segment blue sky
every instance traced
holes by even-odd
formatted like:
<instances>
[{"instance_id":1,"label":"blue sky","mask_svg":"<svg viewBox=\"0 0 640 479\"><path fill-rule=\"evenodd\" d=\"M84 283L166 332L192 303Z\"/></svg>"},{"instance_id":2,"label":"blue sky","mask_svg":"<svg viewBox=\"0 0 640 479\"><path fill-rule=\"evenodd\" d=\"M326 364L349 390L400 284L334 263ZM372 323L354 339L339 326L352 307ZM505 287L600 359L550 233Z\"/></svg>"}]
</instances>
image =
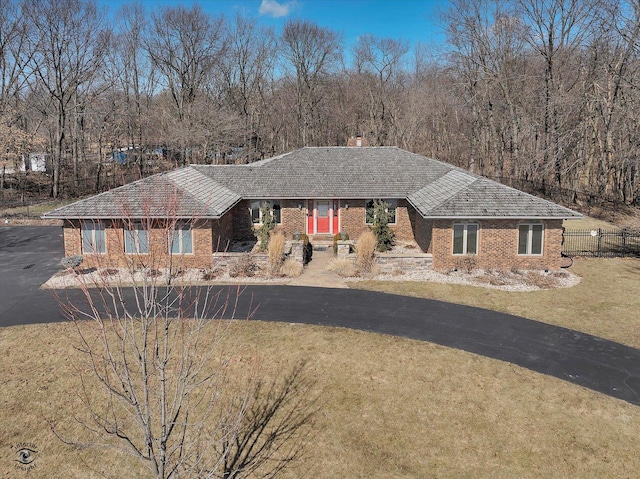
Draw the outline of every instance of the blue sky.
<instances>
[{"instance_id":1,"label":"blue sky","mask_svg":"<svg viewBox=\"0 0 640 479\"><path fill-rule=\"evenodd\" d=\"M278 33L287 20L296 19L312 21L321 26L344 33L345 46L350 47L360 35L367 34L405 40L413 47L418 41L433 46L443 44L445 36L439 21L439 10L445 8L447 4L446 0L203 0L198 2L179 0L144 0L140 2L149 9L156 9L160 6L182 5L189 6L198 3L206 12L216 15L223 14L230 19L238 12L248 16L259 18L260 23L274 27ZM130 2L123 0L98 0L104 5L109 7L112 11L122 4Z\"/></svg>"}]
</instances>

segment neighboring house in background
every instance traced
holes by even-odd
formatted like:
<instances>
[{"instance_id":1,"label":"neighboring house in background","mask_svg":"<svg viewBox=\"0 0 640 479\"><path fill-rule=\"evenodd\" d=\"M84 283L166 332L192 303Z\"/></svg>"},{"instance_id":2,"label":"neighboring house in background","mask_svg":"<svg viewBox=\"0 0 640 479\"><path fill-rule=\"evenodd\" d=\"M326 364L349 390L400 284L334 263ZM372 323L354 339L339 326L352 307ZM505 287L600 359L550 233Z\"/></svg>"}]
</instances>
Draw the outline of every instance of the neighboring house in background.
<instances>
[{"instance_id":1,"label":"neighboring house in background","mask_svg":"<svg viewBox=\"0 0 640 479\"><path fill-rule=\"evenodd\" d=\"M579 213L444 163L394 147L309 147L246 165L195 165L152 176L52 211L43 217L64 220L65 255L97 253L116 262L125 261L128 255L145 253L154 248L181 254L183 264L193 267L209 267L213 252L226 250L230 242L254 239L253 228L261 223L261 205L269 204L278 223L277 228L291 238L296 232L308 234L313 241L345 231L353 240L368 229L374 200L382 199L389 204L393 220L391 225L398 240L415 241L424 253L432 253L433 269L445 270L461 266L471 260L474 267L489 269L559 269L561 265L562 220L582 217ZM160 233L161 223L168 218L178 218L170 246Z\"/></svg>"},{"instance_id":2,"label":"neighboring house in background","mask_svg":"<svg viewBox=\"0 0 640 479\"><path fill-rule=\"evenodd\" d=\"M39 172L47 172L47 161L48 155L45 153L29 153L28 155L23 155L15 161L8 161L4 160L0 161L0 174L4 169L4 173L8 175L12 175L16 173L16 165L20 172L30 171Z\"/></svg>"},{"instance_id":3,"label":"neighboring house in background","mask_svg":"<svg viewBox=\"0 0 640 479\"><path fill-rule=\"evenodd\" d=\"M20 166L20 171L24 171L47 172L47 153L30 153L25 157L23 154L22 162Z\"/></svg>"}]
</instances>

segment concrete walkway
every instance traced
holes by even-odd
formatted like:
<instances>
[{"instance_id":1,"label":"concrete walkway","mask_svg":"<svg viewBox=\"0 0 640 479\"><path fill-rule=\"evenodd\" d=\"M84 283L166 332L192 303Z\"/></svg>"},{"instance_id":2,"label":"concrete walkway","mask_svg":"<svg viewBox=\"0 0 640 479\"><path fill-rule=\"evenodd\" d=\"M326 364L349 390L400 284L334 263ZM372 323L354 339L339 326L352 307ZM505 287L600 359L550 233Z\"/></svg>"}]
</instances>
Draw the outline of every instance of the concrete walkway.
<instances>
[{"instance_id":1,"label":"concrete walkway","mask_svg":"<svg viewBox=\"0 0 640 479\"><path fill-rule=\"evenodd\" d=\"M305 267L303 273L299 276L291 280L288 284L292 286L322 287L331 288L348 288L343 279L335 273L326 270L335 257L331 246L325 247L323 246L318 248L314 248L312 259Z\"/></svg>"}]
</instances>

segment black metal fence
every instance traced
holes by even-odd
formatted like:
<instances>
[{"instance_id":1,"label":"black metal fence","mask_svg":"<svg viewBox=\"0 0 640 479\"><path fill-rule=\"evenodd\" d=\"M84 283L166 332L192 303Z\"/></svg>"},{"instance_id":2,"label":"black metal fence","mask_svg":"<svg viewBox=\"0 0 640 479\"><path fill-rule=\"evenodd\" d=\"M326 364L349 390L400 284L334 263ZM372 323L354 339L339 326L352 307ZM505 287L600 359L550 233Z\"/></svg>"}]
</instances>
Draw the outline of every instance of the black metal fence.
<instances>
[{"instance_id":1,"label":"black metal fence","mask_svg":"<svg viewBox=\"0 0 640 479\"><path fill-rule=\"evenodd\" d=\"M592 230L566 230L563 235L563 240L562 251L565 255L572 256L609 257L618 257L631 256L640 257L640 231L620 230L611 230L596 229Z\"/></svg>"}]
</instances>

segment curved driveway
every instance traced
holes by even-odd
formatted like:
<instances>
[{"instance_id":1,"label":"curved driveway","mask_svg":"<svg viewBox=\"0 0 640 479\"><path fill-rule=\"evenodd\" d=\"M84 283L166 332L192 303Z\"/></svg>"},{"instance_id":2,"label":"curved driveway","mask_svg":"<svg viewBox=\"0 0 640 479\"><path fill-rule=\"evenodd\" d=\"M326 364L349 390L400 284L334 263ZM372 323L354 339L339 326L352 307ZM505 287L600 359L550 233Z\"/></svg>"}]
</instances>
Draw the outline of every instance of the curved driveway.
<instances>
[{"instance_id":1,"label":"curved driveway","mask_svg":"<svg viewBox=\"0 0 640 479\"><path fill-rule=\"evenodd\" d=\"M356 290L282 286L246 286L238 299L237 317L245 316L253 307L257 309L252 319L336 326L423 340L509 362L538 372L556 377L635 404L640 405L640 350L575 331L493 311L429 300ZM61 256L60 227L31 227L9 228L0 227L0 326L58 321L62 320L58 306L49 292L37 288L56 271Z\"/></svg>"}]
</instances>

